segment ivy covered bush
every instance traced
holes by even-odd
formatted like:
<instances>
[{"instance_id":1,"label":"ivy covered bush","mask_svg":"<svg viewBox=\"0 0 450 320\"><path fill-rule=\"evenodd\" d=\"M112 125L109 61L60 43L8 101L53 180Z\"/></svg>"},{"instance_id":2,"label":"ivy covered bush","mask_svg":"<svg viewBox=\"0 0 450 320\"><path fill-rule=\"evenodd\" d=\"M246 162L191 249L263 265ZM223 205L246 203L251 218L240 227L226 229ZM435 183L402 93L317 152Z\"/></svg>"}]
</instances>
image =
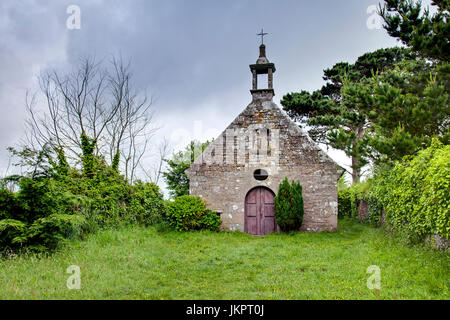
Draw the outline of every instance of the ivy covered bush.
<instances>
[{"instance_id":1,"label":"ivy covered bush","mask_svg":"<svg viewBox=\"0 0 450 320\"><path fill-rule=\"evenodd\" d=\"M140 181L132 186L130 196L129 205L128 205L132 215L136 217L136 222L145 226L157 224L163 222L166 217L166 208L164 204L162 192L161 194L158 186L152 183L144 183Z\"/></svg>"},{"instance_id":2,"label":"ivy covered bush","mask_svg":"<svg viewBox=\"0 0 450 320\"><path fill-rule=\"evenodd\" d=\"M276 221L282 231L292 231L297 230L300 228L303 221L304 209L304 205L302 193L302 187L299 182L293 181L291 185L286 177L280 185L278 192L274 200L274 205Z\"/></svg>"},{"instance_id":3,"label":"ivy covered bush","mask_svg":"<svg viewBox=\"0 0 450 320\"><path fill-rule=\"evenodd\" d=\"M185 195L176 198L174 201L166 203L167 209L167 220L172 227L179 231L206 230L217 231L220 229L221 221L217 212L206 209L205 203L201 198Z\"/></svg>"},{"instance_id":4,"label":"ivy covered bush","mask_svg":"<svg viewBox=\"0 0 450 320\"><path fill-rule=\"evenodd\" d=\"M381 215L381 209L386 212L385 219L386 223L395 230L404 231L410 235L422 239L431 234L437 234L448 239L450 235L450 145L444 145L435 138L430 147L421 151L415 156L398 163L390 170L383 170L373 179L370 195L378 200L378 207L372 210L374 215Z\"/></svg>"},{"instance_id":5,"label":"ivy covered bush","mask_svg":"<svg viewBox=\"0 0 450 320\"><path fill-rule=\"evenodd\" d=\"M82 168L71 167L66 160L63 150L45 148L39 152L28 150L14 151L30 169L24 175L10 176L0 181L0 250L8 249L19 250L25 248L40 250L54 249L65 239L78 238L102 228L112 228L128 224L137 224L145 226L162 221L166 215L163 196L158 187L152 183L139 183L131 184L111 166L107 165L103 158L94 155L94 141L84 136Z\"/></svg>"}]
</instances>

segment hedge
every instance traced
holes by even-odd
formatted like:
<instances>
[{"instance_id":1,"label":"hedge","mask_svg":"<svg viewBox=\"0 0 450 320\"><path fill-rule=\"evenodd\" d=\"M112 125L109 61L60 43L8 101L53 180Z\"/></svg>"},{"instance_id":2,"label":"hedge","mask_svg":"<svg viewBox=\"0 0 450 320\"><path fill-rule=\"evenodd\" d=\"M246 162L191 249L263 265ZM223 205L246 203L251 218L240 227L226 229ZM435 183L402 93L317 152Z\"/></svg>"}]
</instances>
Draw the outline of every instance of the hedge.
<instances>
[{"instance_id":1,"label":"hedge","mask_svg":"<svg viewBox=\"0 0 450 320\"><path fill-rule=\"evenodd\" d=\"M450 145L444 145L435 138L430 147L421 151L414 157L407 158L402 162L397 163L393 169L381 172L373 179L370 196L375 198L386 213L385 220L394 230L401 230L417 236L423 238L431 234L437 234L448 239L450 234Z\"/></svg>"}]
</instances>

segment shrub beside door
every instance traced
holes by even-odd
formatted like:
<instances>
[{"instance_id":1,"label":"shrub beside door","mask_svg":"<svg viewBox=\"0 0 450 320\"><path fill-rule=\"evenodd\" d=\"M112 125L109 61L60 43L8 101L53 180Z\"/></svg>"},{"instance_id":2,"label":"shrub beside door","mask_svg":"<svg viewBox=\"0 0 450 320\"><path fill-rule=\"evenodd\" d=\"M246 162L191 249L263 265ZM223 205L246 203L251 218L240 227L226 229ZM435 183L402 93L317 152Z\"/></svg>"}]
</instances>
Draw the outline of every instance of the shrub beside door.
<instances>
[{"instance_id":1,"label":"shrub beside door","mask_svg":"<svg viewBox=\"0 0 450 320\"><path fill-rule=\"evenodd\" d=\"M302 193L302 187L299 182L293 181L291 185L286 177L280 185L274 201L276 221L281 230L286 232L298 230L300 228L303 221L304 209L304 203Z\"/></svg>"}]
</instances>

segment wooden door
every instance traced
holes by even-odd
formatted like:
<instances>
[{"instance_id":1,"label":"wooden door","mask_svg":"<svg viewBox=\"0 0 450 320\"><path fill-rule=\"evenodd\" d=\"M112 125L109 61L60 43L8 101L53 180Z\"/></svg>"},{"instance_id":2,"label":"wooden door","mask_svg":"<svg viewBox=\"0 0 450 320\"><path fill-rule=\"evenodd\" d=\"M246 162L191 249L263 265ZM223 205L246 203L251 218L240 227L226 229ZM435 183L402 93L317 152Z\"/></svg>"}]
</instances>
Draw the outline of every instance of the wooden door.
<instances>
[{"instance_id":1,"label":"wooden door","mask_svg":"<svg viewBox=\"0 0 450 320\"><path fill-rule=\"evenodd\" d=\"M246 198L245 207L245 232L255 235L266 235L275 232L277 227L274 212L274 196L273 192L266 188L262 187L258 187L250 191Z\"/></svg>"}]
</instances>

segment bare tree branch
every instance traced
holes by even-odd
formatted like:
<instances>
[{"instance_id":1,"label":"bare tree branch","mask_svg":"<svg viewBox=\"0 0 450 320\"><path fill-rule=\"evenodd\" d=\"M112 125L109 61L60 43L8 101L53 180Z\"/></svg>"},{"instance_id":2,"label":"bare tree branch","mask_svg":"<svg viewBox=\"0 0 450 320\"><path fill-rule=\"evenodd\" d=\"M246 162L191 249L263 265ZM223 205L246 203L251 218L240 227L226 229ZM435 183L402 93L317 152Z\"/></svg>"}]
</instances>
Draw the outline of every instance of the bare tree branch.
<instances>
[{"instance_id":1,"label":"bare tree branch","mask_svg":"<svg viewBox=\"0 0 450 320\"><path fill-rule=\"evenodd\" d=\"M65 148L67 157L75 163L79 163L82 155L81 148L81 137L83 133L97 141L96 155L108 156L110 163L116 154L121 154L121 163L119 167L124 170L126 179L131 182L135 180L136 170L150 143L150 139L157 128L152 127L153 118L152 103L145 95L141 97L133 88L131 81L130 63L124 64L122 59L113 58L108 69L103 69L100 63L96 63L94 59L85 58L81 60L79 65L71 72L63 74L55 70L46 71L39 76L40 90L46 101L45 112L37 112L36 107L36 98L27 96L26 104L29 115L26 138L22 144L33 149L41 148L46 145L56 148Z\"/></svg>"}]
</instances>

